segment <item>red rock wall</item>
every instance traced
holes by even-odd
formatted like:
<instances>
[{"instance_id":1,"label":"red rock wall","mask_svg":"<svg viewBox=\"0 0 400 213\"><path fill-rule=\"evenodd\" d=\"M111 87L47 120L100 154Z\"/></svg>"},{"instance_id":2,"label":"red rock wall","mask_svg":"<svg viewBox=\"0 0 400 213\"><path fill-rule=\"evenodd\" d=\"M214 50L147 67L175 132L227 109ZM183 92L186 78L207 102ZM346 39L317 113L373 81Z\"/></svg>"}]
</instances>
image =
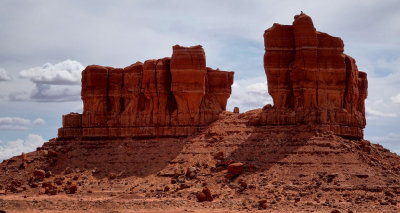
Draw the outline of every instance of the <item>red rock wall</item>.
<instances>
[{"instance_id":1,"label":"red rock wall","mask_svg":"<svg viewBox=\"0 0 400 213\"><path fill-rule=\"evenodd\" d=\"M215 70L206 67L205 53L201 46L183 47L176 45L173 49L172 58L166 58L155 60L148 60L143 63L138 62L123 69L93 65L87 67L82 73L82 98L84 107L82 115L74 113L63 116L63 128L59 128L59 138L82 137L151 137L158 136L162 137L185 136L198 132L202 126L209 124L218 118L219 113L225 111L227 100L231 93L231 86L233 82L233 72Z\"/></svg>"},{"instance_id":2,"label":"red rock wall","mask_svg":"<svg viewBox=\"0 0 400 213\"><path fill-rule=\"evenodd\" d=\"M341 39L316 30L310 17L304 14L296 15L293 25L285 25L275 24L264 32L265 49L264 64L268 82L268 90L274 101L274 107L265 107L263 114L258 123L280 125L313 124L333 126L328 128L344 136L362 138L365 125L365 117L364 102L367 95L367 77L365 73L358 70L354 59L343 53L344 45Z\"/></svg>"}]
</instances>

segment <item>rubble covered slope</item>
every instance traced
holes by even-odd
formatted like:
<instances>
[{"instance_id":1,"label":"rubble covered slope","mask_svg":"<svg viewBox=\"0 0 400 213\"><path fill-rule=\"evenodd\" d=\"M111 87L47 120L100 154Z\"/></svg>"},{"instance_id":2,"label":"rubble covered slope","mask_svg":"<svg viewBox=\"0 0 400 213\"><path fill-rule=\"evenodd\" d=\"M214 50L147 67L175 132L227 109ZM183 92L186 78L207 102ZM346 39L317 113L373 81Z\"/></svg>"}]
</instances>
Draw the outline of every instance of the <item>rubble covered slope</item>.
<instances>
[{"instance_id":1,"label":"rubble covered slope","mask_svg":"<svg viewBox=\"0 0 400 213\"><path fill-rule=\"evenodd\" d=\"M350 140L335 135L331 132L310 132L308 126L250 126L248 120L259 115L262 110L255 110L246 113L238 114L227 112L222 113L219 119L194 137L182 138L137 139L93 141L94 140L52 141L47 143L37 151L12 158L2 163L0 179L3 193L0 207L12 209L27 208L37 208L37 199L43 208L53 210L97 210L112 206L122 212L134 209L139 210L148 208L177 209L183 208L199 210L224 209L242 210L251 209L287 210L304 209L325 211L335 209L371 211L398 210L400 191L400 158L379 145L372 144L364 140ZM212 202L198 202L197 196L205 187L209 189L213 198ZM43 200L52 200L53 204L47 203Z\"/></svg>"}]
</instances>

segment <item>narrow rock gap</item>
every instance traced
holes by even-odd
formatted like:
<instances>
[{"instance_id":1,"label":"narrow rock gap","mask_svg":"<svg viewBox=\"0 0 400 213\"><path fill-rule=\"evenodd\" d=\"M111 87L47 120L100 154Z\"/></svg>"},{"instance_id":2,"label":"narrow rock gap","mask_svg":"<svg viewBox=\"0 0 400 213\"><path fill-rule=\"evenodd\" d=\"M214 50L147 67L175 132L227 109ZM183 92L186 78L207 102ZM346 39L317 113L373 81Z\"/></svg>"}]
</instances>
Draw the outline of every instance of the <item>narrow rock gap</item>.
<instances>
[{"instance_id":1,"label":"narrow rock gap","mask_svg":"<svg viewBox=\"0 0 400 213\"><path fill-rule=\"evenodd\" d=\"M106 109L109 113L111 110L111 104L109 95L110 79L110 71L111 70L107 69L107 79L106 94Z\"/></svg>"},{"instance_id":2,"label":"narrow rock gap","mask_svg":"<svg viewBox=\"0 0 400 213\"><path fill-rule=\"evenodd\" d=\"M152 120L156 127L158 126L158 121L154 122L154 120L157 120L153 118L156 117L157 119L158 115L154 115L154 111L157 111L155 112L159 113L160 106L159 105L159 98L158 91L157 74L157 65L159 62L159 60L156 60L154 67L154 72L155 84L156 98L155 100L157 101L157 105L154 104L154 100L153 98L153 103ZM155 108L156 106L157 107L156 109L158 110L155 110ZM158 137L158 134L155 135Z\"/></svg>"},{"instance_id":3,"label":"narrow rock gap","mask_svg":"<svg viewBox=\"0 0 400 213\"><path fill-rule=\"evenodd\" d=\"M125 109L125 103L123 95L124 81L124 71L126 70L122 69L121 85L120 96L120 113L122 113Z\"/></svg>"},{"instance_id":4,"label":"narrow rock gap","mask_svg":"<svg viewBox=\"0 0 400 213\"><path fill-rule=\"evenodd\" d=\"M343 108L347 107L346 106L346 102L347 100L346 101L349 92L348 83L350 75L351 69L351 62L347 56L345 56L345 73L346 71L345 80L345 90L343 98Z\"/></svg>"},{"instance_id":5,"label":"narrow rock gap","mask_svg":"<svg viewBox=\"0 0 400 213\"><path fill-rule=\"evenodd\" d=\"M320 71L319 67L318 46L320 44L317 44L317 47L315 51L316 51L316 68L317 66L316 75L316 107L320 106L319 105L318 97L319 83ZM317 37L317 41L318 43L318 39Z\"/></svg>"}]
</instances>

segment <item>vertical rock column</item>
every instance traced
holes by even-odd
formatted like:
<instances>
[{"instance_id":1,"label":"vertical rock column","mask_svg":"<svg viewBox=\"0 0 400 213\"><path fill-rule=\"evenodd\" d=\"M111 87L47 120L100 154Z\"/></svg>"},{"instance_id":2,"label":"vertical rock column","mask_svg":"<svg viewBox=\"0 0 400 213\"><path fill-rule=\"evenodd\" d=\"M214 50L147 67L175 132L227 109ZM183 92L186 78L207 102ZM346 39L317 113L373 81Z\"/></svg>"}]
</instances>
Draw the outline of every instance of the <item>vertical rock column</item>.
<instances>
[{"instance_id":1,"label":"vertical rock column","mask_svg":"<svg viewBox=\"0 0 400 213\"><path fill-rule=\"evenodd\" d=\"M293 24L293 30L296 50L292 73L290 73L290 78L292 83L294 98L294 108L300 108L304 107L309 108L314 108L318 106L316 91L317 93L317 80L319 75L318 70L318 61L317 50L318 42L316 30L310 17L305 15L296 15Z\"/></svg>"},{"instance_id":2,"label":"vertical rock column","mask_svg":"<svg viewBox=\"0 0 400 213\"><path fill-rule=\"evenodd\" d=\"M203 49L200 45L191 47L182 47L176 44L173 48L173 52L171 60L171 90L176 100L178 111L178 119L179 125L199 124L200 105L205 94L205 87L206 65L205 54Z\"/></svg>"},{"instance_id":3,"label":"vertical rock column","mask_svg":"<svg viewBox=\"0 0 400 213\"><path fill-rule=\"evenodd\" d=\"M108 84L107 107L107 126L110 127L119 127L121 124L121 112L124 106L123 105L122 89L124 73L124 70L120 68L114 68L108 67Z\"/></svg>"},{"instance_id":4,"label":"vertical rock column","mask_svg":"<svg viewBox=\"0 0 400 213\"><path fill-rule=\"evenodd\" d=\"M346 85L346 65L345 65L343 52L344 50L344 46L343 42L340 38L331 36L325 33L317 32L318 42L318 70L317 95L318 93L317 101L319 106L328 109L339 108L343 108L343 99L345 91ZM327 121L332 120L332 117L325 120Z\"/></svg>"},{"instance_id":5,"label":"vertical rock column","mask_svg":"<svg viewBox=\"0 0 400 213\"><path fill-rule=\"evenodd\" d=\"M82 73L82 89L81 94L83 103L82 127L88 127L105 126L107 121L106 113L107 111L107 104L108 82L108 69L105 67L94 65L89 65Z\"/></svg>"},{"instance_id":6,"label":"vertical rock column","mask_svg":"<svg viewBox=\"0 0 400 213\"><path fill-rule=\"evenodd\" d=\"M155 69L156 76L155 77L157 89L158 103L155 107L156 114L153 114L153 117L155 117L155 124L159 126L162 125L170 125L171 113L176 109L171 108L171 103L167 102L173 102L172 98L171 87L171 81L170 62L170 58L166 57L168 58L159 59L156 64Z\"/></svg>"},{"instance_id":7,"label":"vertical rock column","mask_svg":"<svg viewBox=\"0 0 400 213\"><path fill-rule=\"evenodd\" d=\"M143 67L143 63L137 61L136 63L124 68L123 89L122 88L123 105L123 109L121 117L121 126L132 126L136 125L138 115L141 110L139 100L142 95L141 90L142 79Z\"/></svg>"},{"instance_id":8,"label":"vertical rock column","mask_svg":"<svg viewBox=\"0 0 400 213\"><path fill-rule=\"evenodd\" d=\"M290 78L290 70L292 69L295 53L293 31L292 26L286 25L274 24L271 28L267 29L264 34L264 42L265 46L264 63L265 72L267 76L269 94L272 96L274 103L274 107L279 108L292 108L292 99L293 93Z\"/></svg>"},{"instance_id":9,"label":"vertical rock column","mask_svg":"<svg viewBox=\"0 0 400 213\"><path fill-rule=\"evenodd\" d=\"M140 122L146 125L154 125L154 119L158 119L152 115L158 114L158 103L157 88L156 73L155 68L158 60L148 60L144 62L143 69L143 75L141 91L145 96L139 99L139 104L144 105L144 110L140 110L139 118L144 119Z\"/></svg>"}]
</instances>

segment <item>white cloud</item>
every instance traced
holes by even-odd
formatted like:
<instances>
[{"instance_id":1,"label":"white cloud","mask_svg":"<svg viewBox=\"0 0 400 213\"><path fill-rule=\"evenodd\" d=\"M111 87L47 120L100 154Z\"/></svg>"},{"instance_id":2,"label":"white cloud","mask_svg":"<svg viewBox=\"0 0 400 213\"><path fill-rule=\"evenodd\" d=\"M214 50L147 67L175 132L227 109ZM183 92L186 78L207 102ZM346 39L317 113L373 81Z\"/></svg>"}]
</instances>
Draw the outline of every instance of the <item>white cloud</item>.
<instances>
[{"instance_id":1,"label":"white cloud","mask_svg":"<svg viewBox=\"0 0 400 213\"><path fill-rule=\"evenodd\" d=\"M1 68L0 69L0 81L10 81L11 79L11 78L5 69Z\"/></svg>"},{"instance_id":2,"label":"white cloud","mask_svg":"<svg viewBox=\"0 0 400 213\"><path fill-rule=\"evenodd\" d=\"M8 99L11 101L28 101L30 100L30 96L29 92L23 92L19 91L17 92L12 92L9 94L8 95Z\"/></svg>"},{"instance_id":3,"label":"white cloud","mask_svg":"<svg viewBox=\"0 0 400 213\"><path fill-rule=\"evenodd\" d=\"M31 123L31 121L27 119L16 117L0 117L0 125L30 125Z\"/></svg>"},{"instance_id":4,"label":"white cloud","mask_svg":"<svg viewBox=\"0 0 400 213\"><path fill-rule=\"evenodd\" d=\"M228 99L227 110L233 110L234 107L239 107L240 111L244 112L252 109L261 108L269 103L272 104L273 102L271 97L269 96L268 91L267 82L265 81L265 77L260 77L256 78L252 78L239 80L235 80L234 84L232 86L232 93L230 98Z\"/></svg>"},{"instance_id":5,"label":"white cloud","mask_svg":"<svg viewBox=\"0 0 400 213\"><path fill-rule=\"evenodd\" d=\"M33 82L39 84L65 85L79 85L81 78L81 71L85 68L79 62L67 59L67 60L60 62L56 64L47 63L40 67L35 67L20 71L20 76L23 78L28 78Z\"/></svg>"},{"instance_id":6,"label":"white cloud","mask_svg":"<svg viewBox=\"0 0 400 213\"><path fill-rule=\"evenodd\" d=\"M34 151L37 147L41 146L45 142L42 136L34 134L29 134L26 140L18 139L14 141L9 141L5 143L0 142L0 160L9 158L13 156L19 155L23 152L29 152Z\"/></svg>"},{"instance_id":7,"label":"white cloud","mask_svg":"<svg viewBox=\"0 0 400 213\"><path fill-rule=\"evenodd\" d=\"M392 133L392 132L388 134L383 136L377 136L367 137L366 139L373 143L377 143L382 145L387 148L388 147L390 147L392 151L397 152L395 153L400 154L400 134L398 133Z\"/></svg>"},{"instance_id":8,"label":"white cloud","mask_svg":"<svg viewBox=\"0 0 400 213\"><path fill-rule=\"evenodd\" d=\"M367 106L365 107L366 115L367 119L371 119L386 118L392 118L397 117L397 114L395 113L388 113L376 110L371 108Z\"/></svg>"},{"instance_id":9,"label":"white cloud","mask_svg":"<svg viewBox=\"0 0 400 213\"><path fill-rule=\"evenodd\" d=\"M400 104L400 93L395 96L391 97L392 104L393 103Z\"/></svg>"},{"instance_id":10,"label":"white cloud","mask_svg":"<svg viewBox=\"0 0 400 213\"><path fill-rule=\"evenodd\" d=\"M31 93L29 97L29 100L39 102L60 102L73 101L77 101L81 100L81 87L79 86L54 85L42 84L37 84L36 87Z\"/></svg>"},{"instance_id":11,"label":"white cloud","mask_svg":"<svg viewBox=\"0 0 400 213\"><path fill-rule=\"evenodd\" d=\"M31 123L36 126L39 125L44 125L45 123L45 122L42 118L38 118L36 119Z\"/></svg>"},{"instance_id":12,"label":"white cloud","mask_svg":"<svg viewBox=\"0 0 400 213\"><path fill-rule=\"evenodd\" d=\"M77 104L76 108L75 106L72 111L74 112L81 113L83 112L83 102L80 102L78 106Z\"/></svg>"},{"instance_id":13,"label":"white cloud","mask_svg":"<svg viewBox=\"0 0 400 213\"><path fill-rule=\"evenodd\" d=\"M28 119L17 117L0 117L0 131L24 131L28 129L29 129L30 126L35 125L35 126L39 125L43 125L46 123L45 122L42 118L38 118L33 121L32 121Z\"/></svg>"},{"instance_id":14,"label":"white cloud","mask_svg":"<svg viewBox=\"0 0 400 213\"><path fill-rule=\"evenodd\" d=\"M41 67L35 67L20 71L20 77L28 79L35 84L31 91L15 91L8 94L9 101L22 101L45 102L57 102L78 101L80 100L81 82L81 73L84 68L79 62L67 59L67 60L61 62L53 65L54 64L47 63Z\"/></svg>"},{"instance_id":15,"label":"white cloud","mask_svg":"<svg viewBox=\"0 0 400 213\"><path fill-rule=\"evenodd\" d=\"M23 131L28 130L28 127L27 126L15 125L0 125L0 131Z\"/></svg>"}]
</instances>

